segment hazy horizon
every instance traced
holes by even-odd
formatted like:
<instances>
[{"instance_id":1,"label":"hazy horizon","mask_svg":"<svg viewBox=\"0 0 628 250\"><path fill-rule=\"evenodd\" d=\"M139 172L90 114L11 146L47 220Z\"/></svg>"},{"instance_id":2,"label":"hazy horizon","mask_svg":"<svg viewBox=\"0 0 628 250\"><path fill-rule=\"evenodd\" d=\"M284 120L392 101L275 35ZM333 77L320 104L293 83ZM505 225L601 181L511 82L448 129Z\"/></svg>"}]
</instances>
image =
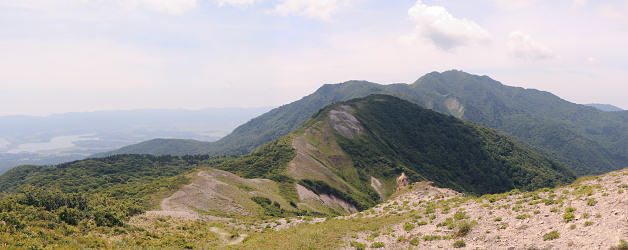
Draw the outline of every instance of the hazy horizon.
<instances>
[{"instance_id":1,"label":"hazy horizon","mask_svg":"<svg viewBox=\"0 0 628 250\"><path fill-rule=\"evenodd\" d=\"M506 85L544 90L576 104L601 103L628 109L628 52L623 46L628 43L627 24L628 0L600 1L574 0L545 1L531 0L432 1L402 0L397 1L353 0L316 1L308 0L133 0L106 1L88 0L0 0L0 86L0 115L44 115L73 112L148 109L199 109L207 107L266 107L287 104L313 92L321 85L359 79L379 83L411 83L428 72L458 69L473 74L486 75Z\"/></svg>"},{"instance_id":2,"label":"hazy horizon","mask_svg":"<svg viewBox=\"0 0 628 250\"><path fill-rule=\"evenodd\" d=\"M183 108L185 107L151 107L137 108L131 107L124 109L113 109L91 110L64 111L51 113L34 113L30 114L26 113L10 113L6 114L0 113L0 117L23 116L29 117L46 118L53 116L59 116L77 113L121 112L155 111L195 111L210 110L214 109L218 110L225 109L272 109L288 103L284 103L276 106L243 106L239 107L235 106L219 107ZM624 110L628 110L627 108L611 103L596 102L584 103L577 103L559 96L561 98L573 103L584 105L598 104L601 105L611 105L620 108ZM294 99L295 101L303 97L303 96ZM394 83L384 83L385 85L390 84L396 84ZM516 86L508 85L514 87L519 87L521 86ZM538 90L545 91L542 88ZM305 95L311 94L310 92Z\"/></svg>"}]
</instances>

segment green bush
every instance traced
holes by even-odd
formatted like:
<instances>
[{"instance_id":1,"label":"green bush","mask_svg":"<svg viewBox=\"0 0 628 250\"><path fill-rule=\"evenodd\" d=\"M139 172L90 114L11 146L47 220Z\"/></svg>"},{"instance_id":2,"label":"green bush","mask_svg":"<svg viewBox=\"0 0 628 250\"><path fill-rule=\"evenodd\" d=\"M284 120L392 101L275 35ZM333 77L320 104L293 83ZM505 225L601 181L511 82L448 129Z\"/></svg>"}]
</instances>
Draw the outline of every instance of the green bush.
<instances>
[{"instance_id":1,"label":"green bush","mask_svg":"<svg viewBox=\"0 0 628 250\"><path fill-rule=\"evenodd\" d=\"M557 231L553 231L549 233L548 233L543 236L543 240L546 241L557 239L560 237L559 233Z\"/></svg>"},{"instance_id":2,"label":"green bush","mask_svg":"<svg viewBox=\"0 0 628 250\"><path fill-rule=\"evenodd\" d=\"M419 244L419 240L418 238L414 238L408 242L410 243L410 244L414 246L417 246Z\"/></svg>"},{"instance_id":3,"label":"green bush","mask_svg":"<svg viewBox=\"0 0 628 250\"><path fill-rule=\"evenodd\" d=\"M442 238L442 236L436 235L426 235L422 237L424 239L422 240L428 241L437 240L441 240Z\"/></svg>"},{"instance_id":4,"label":"green bush","mask_svg":"<svg viewBox=\"0 0 628 250\"><path fill-rule=\"evenodd\" d=\"M464 211L457 211L454 215L454 219L457 220L461 220L469 218Z\"/></svg>"},{"instance_id":5,"label":"green bush","mask_svg":"<svg viewBox=\"0 0 628 250\"><path fill-rule=\"evenodd\" d=\"M594 198L589 198L587 201L587 205L590 206L594 206L598 203L597 202Z\"/></svg>"},{"instance_id":6,"label":"green bush","mask_svg":"<svg viewBox=\"0 0 628 250\"><path fill-rule=\"evenodd\" d=\"M73 208L69 208L64 206L64 207L60 208L57 213L59 220L64 222L70 225L77 225L78 223L81 219L80 211L77 209Z\"/></svg>"},{"instance_id":7,"label":"green bush","mask_svg":"<svg viewBox=\"0 0 628 250\"><path fill-rule=\"evenodd\" d=\"M465 236L472 231L474 224L475 223L471 222L463 221L465 222L461 222L457 227L457 229L453 236L456 237L463 237Z\"/></svg>"},{"instance_id":8,"label":"green bush","mask_svg":"<svg viewBox=\"0 0 628 250\"><path fill-rule=\"evenodd\" d=\"M459 240L453 243L454 248L461 248L466 246L466 244L463 240Z\"/></svg>"},{"instance_id":9,"label":"green bush","mask_svg":"<svg viewBox=\"0 0 628 250\"><path fill-rule=\"evenodd\" d=\"M407 222L403 225L405 226L403 227L405 231L409 231L408 232L415 228L415 225L411 223Z\"/></svg>"},{"instance_id":10,"label":"green bush","mask_svg":"<svg viewBox=\"0 0 628 250\"><path fill-rule=\"evenodd\" d=\"M101 207L94 210L93 214L94 220L97 226L108 226L106 227L122 226L125 219L125 215L122 212L111 207Z\"/></svg>"},{"instance_id":11,"label":"green bush","mask_svg":"<svg viewBox=\"0 0 628 250\"><path fill-rule=\"evenodd\" d=\"M354 241L349 244L357 250L362 250L366 249L366 244Z\"/></svg>"},{"instance_id":12,"label":"green bush","mask_svg":"<svg viewBox=\"0 0 628 250\"><path fill-rule=\"evenodd\" d=\"M382 242L376 242L372 243L370 247L373 248L384 248L385 246L386 245Z\"/></svg>"},{"instance_id":13,"label":"green bush","mask_svg":"<svg viewBox=\"0 0 628 250\"><path fill-rule=\"evenodd\" d=\"M619 245L615 247L612 247L611 250L628 250L628 244L625 240L621 240Z\"/></svg>"},{"instance_id":14,"label":"green bush","mask_svg":"<svg viewBox=\"0 0 628 250\"><path fill-rule=\"evenodd\" d=\"M575 219L575 215L571 212L566 212L563 216L564 221L568 223L569 222L573 221Z\"/></svg>"}]
</instances>

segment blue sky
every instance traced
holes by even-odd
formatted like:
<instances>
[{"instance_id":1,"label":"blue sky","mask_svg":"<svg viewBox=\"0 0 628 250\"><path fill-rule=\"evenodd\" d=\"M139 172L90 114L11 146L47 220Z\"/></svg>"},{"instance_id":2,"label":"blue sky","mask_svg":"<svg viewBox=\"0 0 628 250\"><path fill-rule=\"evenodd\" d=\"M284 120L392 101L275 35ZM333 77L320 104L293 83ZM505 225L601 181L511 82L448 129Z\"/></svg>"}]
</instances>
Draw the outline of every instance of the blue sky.
<instances>
[{"instance_id":1,"label":"blue sky","mask_svg":"<svg viewBox=\"0 0 628 250\"><path fill-rule=\"evenodd\" d=\"M332 0L0 0L0 114L46 114L77 111L148 108L191 108L241 106L274 106L288 103L314 91L323 84L358 79L381 83L412 82L425 73L453 69L489 76L508 85L546 90L575 103L601 102L628 108L628 19L628 1L541 0L483 0L471 1L449 0L418 1Z\"/></svg>"}]
</instances>

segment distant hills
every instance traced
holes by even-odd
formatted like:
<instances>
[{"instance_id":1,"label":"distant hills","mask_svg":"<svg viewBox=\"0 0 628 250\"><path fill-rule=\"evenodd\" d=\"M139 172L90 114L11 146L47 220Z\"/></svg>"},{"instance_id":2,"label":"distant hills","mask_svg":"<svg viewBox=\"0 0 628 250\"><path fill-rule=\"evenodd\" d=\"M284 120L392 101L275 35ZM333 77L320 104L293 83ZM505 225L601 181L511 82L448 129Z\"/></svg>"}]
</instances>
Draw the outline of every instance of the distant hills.
<instances>
[{"instance_id":1,"label":"distant hills","mask_svg":"<svg viewBox=\"0 0 628 250\"><path fill-rule=\"evenodd\" d=\"M584 104L587 106L593 107L598 109L602 111L611 112L619 111L623 111L624 110L620 108L609 104Z\"/></svg>"},{"instance_id":2,"label":"distant hills","mask_svg":"<svg viewBox=\"0 0 628 250\"><path fill-rule=\"evenodd\" d=\"M196 139L192 142L209 141L214 141L226 135L239 125L271 109L272 108L210 108L198 110L139 110L86 112L59 114L44 117L34 116L0 116L0 173L15 166L25 164L33 164L46 165L81 159L95 153L109 151L128 145L156 138L167 138ZM150 148L151 152L162 153L154 148ZM180 147L181 150L188 150L192 147ZM171 148L167 151L174 153Z\"/></svg>"},{"instance_id":3,"label":"distant hills","mask_svg":"<svg viewBox=\"0 0 628 250\"><path fill-rule=\"evenodd\" d=\"M263 144L286 135L309 119L313 114L323 107L332 103L366 96L372 94L389 94L412 102L441 113L451 115L472 122L508 133L537 152L550 155L554 159L568 166L579 175L602 173L624 168L628 165L628 111L604 112L595 108L568 102L548 92L507 86L486 76L480 76L454 70L440 73L436 72L429 73L411 84L398 84L384 85L363 81L353 81L337 84L326 84L313 93L297 101L272 110L236 128L232 133L213 143L200 143L184 152L178 149L192 143L178 140L149 142L138 145L133 145L105 154L132 153L150 153L234 155L246 154ZM153 152L152 148L160 148Z\"/></svg>"}]
</instances>

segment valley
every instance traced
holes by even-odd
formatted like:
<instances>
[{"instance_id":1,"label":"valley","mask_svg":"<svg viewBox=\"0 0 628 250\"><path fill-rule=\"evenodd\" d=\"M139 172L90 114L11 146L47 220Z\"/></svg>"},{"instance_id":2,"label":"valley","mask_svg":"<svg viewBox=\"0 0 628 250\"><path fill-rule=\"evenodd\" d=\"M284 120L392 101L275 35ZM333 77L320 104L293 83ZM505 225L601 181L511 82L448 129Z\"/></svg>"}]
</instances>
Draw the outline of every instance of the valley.
<instances>
[{"instance_id":1,"label":"valley","mask_svg":"<svg viewBox=\"0 0 628 250\"><path fill-rule=\"evenodd\" d=\"M238 125L270 109L271 108L216 108L197 110L137 110L115 111L83 112L60 114L55 114L43 117L35 116L0 116L0 174L16 166L28 164L51 165L82 159L125 146L156 138L174 138L204 141L214 141L226 135Z\"/></svg>"}]
</instances>

